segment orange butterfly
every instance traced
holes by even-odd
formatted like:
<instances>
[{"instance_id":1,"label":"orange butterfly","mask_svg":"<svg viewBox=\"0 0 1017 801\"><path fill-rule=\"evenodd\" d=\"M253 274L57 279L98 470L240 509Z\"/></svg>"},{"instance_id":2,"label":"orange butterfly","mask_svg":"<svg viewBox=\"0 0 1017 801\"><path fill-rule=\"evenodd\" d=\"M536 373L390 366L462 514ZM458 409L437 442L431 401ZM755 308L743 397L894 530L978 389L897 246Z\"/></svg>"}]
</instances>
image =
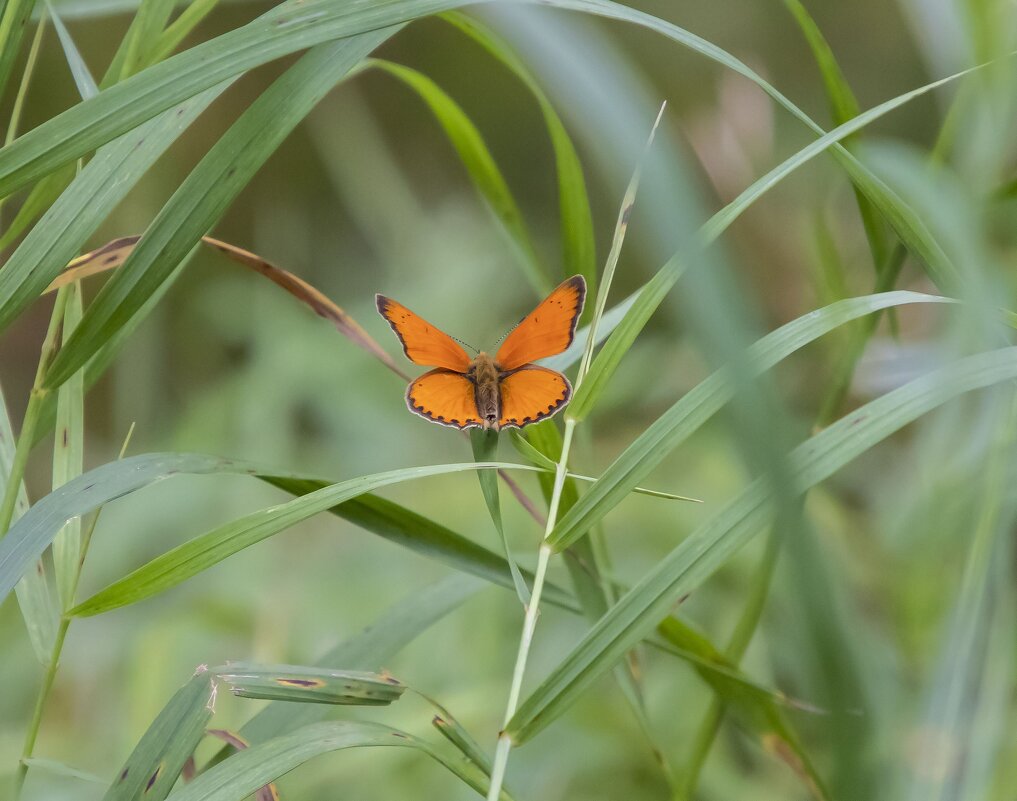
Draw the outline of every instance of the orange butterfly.
<instances>
[{"instance_id":1,"label":"orange butterfly","mask_svg":"<svg viewBox=\"0 0 1017 801\"><path fill-rule=\"evenodd\" d=\"M510 332L494 357L482 352L472 359L456 341L402 305L380 294L376 296L378 310L389 323L401 341L406 356L415 363L435 368L410 383L405 397L411 411L435 423L460 429L475 427L498 430L507 427L520 427L548 418L564 407L571 395L571 385L562 373L532 364L536 360L561 353L572 343L585 298L586 286L584 278L578 274L562 283Z\"/></svg>"}]
</instances>

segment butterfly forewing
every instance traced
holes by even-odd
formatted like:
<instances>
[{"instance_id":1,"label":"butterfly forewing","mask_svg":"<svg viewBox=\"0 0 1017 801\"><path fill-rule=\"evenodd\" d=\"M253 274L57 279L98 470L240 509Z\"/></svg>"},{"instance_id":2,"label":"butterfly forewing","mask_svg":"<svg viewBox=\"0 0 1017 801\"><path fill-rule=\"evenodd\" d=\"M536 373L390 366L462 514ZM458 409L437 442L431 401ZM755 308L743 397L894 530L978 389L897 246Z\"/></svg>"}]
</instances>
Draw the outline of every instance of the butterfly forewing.
<instances>
[{"instance_id":1,"label":"butterfly forewing","mask_svg":"<svg viewBox=\"0 0 1017 801\"><path fill-rule=\"evenodd\" d=\"M468 369L471 361L465 350L452 338L401 304L381 295L377 295L377 306L380 313L389 323L402 343L405 354L412 361L421 365L443 368L463 373Z\"/></svg>"},{"instance_id":2,"label":"butterfly forewing","mask_svg":"<svg viewBox=\"0 0 1017 801\"><path fill-rule=\"evenodd\" d=\"M440 424L461 429L482 425L476 405L474 384L457 372L441 369L437 369L428 372L411 382L407 391L407 404L411 411L427 419Z\"/></svg>"},{"instance_id":3,"label":"butterfly forewing","mask_svg":"<svg viewBox=\"0 0 1017 801\"><path fill-rule=\"evenodd\" d=\"M501 400L501 416L499 427L520 427L546 418L554 414L567 403L571 394L571 386L563 375L555 371L534 365L528 365L508 375L500 382Z\"/></svg>"},{"instance_id":4,"label":"butterfly forewing","mask_svg":"<svg viewBox=\"0 0 1017 801\"><path fill-rule=\"evenodd\" d=\"M503 371L513 370L531 362L563 352L572 343L577 322L583 307L586 291L585 279L581 276L574 276L560 285L509 333L496 355L495 360Z\"/></svg>"}]
</instances>

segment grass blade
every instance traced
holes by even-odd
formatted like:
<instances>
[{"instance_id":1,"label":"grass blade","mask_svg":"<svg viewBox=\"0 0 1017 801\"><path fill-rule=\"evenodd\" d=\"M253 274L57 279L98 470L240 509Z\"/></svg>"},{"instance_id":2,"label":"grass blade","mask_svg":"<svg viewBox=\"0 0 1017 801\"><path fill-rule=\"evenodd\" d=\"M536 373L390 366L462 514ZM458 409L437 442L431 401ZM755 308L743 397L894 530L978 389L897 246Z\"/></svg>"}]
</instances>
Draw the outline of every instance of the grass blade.
<instances>
[{"instance_id":1,"label":"grass blade","mask_svg":"<svg viewBox=\"0 0 1017 801\"><path fill-rule=\"evenodd\" d=\"M506 42L477 20L453 10L442 15L444 19L472 38L514 73L535 97L544 118L554 151L558 185L563 277L580 274L586 279L588 295L595 296L597 288L596 252L592 216L582 166L572 141L554 107L533 75ZM593 311L589 308L583 316L588 320Z\"/></svg>"},{"instance_id":2,"label":"grass blade","mask_svg":"<svg viewBox=\"0 0 1017 801\"><path fill-rule=\"evenodd\" d=\"M0 328L7 326L25 307L33 301L83 248L85 242L154 162L169 146L227 86L221 85L199 96L141 127L99 151L25 238L0 271Z\"/></svg>"},{"instance_id":3,"label":"grass blade","mask_svg":"<svg viewBox=\"0 0 1017 801\"><path fill-rule=\"evenodd\" d=\"M469 761L462 758L453 759L425 741L408 734L379 724L356 721L334 721L311 724L296 731L252 746L239 752L205 772L174 794L175 801L240 801L315 756L347 748L395 746L417 749L433 759L480 793L487 789L487 777Z\"/></svg>"},{"instance_id":4,"label":"grass blade","mask_svg":"<svg viewBox=\"0 0 1017 801\"><path fill-rule=\"evenodd\" d=\"M46 6L51 17L77 88L82 99L87 99L98 94L98 87L70 34L52 6L47 0Z\"/></svg>"},{"instance_id":5,"label":"grass blade","mask_svg":"<svg viewBox=\"0 0 1017 801\"><path fill-rule=\"evenodd\" d=\"M721 370L713 374L684 396L642 433L607 469L598 481L561 520L551 536L552 545L559 549L575 541L609 511L669 453L723 406L731 398L732 388ZM940 297L908 292L892 292L841 301L801 317L768 334L751 347L745 363L758 372L765 371L808 343L849 321L881 309L915 303L944 303L952 300Z\"/></svg>"},{"instance_id":6,"label":"grass blade","mask_svg":"<svg viewBox=\"0 0 1017 801\"><path fill-rule=\"evenodd\" d=\"M18 55L23 34L35 6L35 0L6 0L0 15L0 98L4 93Z\"/></svg>"},{"instance_id":7,"label":"grass blade","mask_svg":"<svg viewBox=\"0 0 1017 801\"><path fill-rule=\"evenodd\" d=\"M516 253L516 260L537 296L544 297L555 287L541 265L519 207L479 131L461 107L430 78L417 70L385 60L369 59L368 64L396 78L414 91L430 108L457 152L473 183L505 230Z\"/></svg>"},{"instance_id":8,"label":"grass blade","mask_svg":"<svg viewBox=\"0 0 1017 801\"><path fill-rule=\"evenodd\" d=\"M204 735L206 726L212 715L212 706L215 696L213 675L202 668L170 700L143 736L104 797L104 801L135 801L141 798L162 801L173 787L184 765Z\"/></svg>"},{"instance_id":9,"label":"grass blade","mask_svg":"<svg viewBox=\"0 0 1017 801\"><path fill-rule=\"evenodd\" d=\"M19 607L36 657L41 665L48 665L56 635L58 612L54 604L46 568L41 551L26 564L22 576L15 580ZM3 395L0 390L0 497L6 492L15 458L15 440ZM14 520L23 516L29 508L27 492L20 481L14 511ZM4 546L6 537L0 540L0 547Z\"/></svg>"},{"instance_id":10,"label":"grass blade","mask_svg":"<svg viewBox=\"0 0 1017 801\"><path fill-rule=\"evenodd\" d=\"M482 578L491 583L511 589L515 586L508 563L501 556L433 521L393 502L372 494L366 494L329 508L329 512L362 528L421 555L442 562L456 570ZM304 495L327 486L328 482L320 480L298 479L261 475L262 480L295 495ZM552 584L547 597L558 606L575 611L575 603L566 591ZM524 580L533 580L531 571L522 571Z\"/></svg>"},{"instance_id":11,"label":"grass blade","mask_svg":"<svg viewBox=\"0 0 1017 801\"><path fill-rule=\"evenodd\" d=\"M255 101L206 155L172 196L125 262L94 300L68 344L59 353L47 373L47 386L54 388L80 368L134 315L170 276L275 149L319 100L391 32L379 32L314 49L304 56Z\"/></svg>"},{"instance_id":12,"label":"grass blade","mask_svg":"<svg viewBox=\"0 0 1017 801\"><path fill-rule=\"evenodd\" d=\"M584 387L578 388L571 404L574 413L588 414L591 405L586 396L599 396L643 327L681 276L692 257L691 253L678 252L672 257L642 289L592 364ZM968 74L967 70L926 85L894 98L859 115L815 140L750 185L734 200L711 217L701 228L704 244L710 244L720 237L735 220L757 200L797 169L848 136L893 110L938 87ZM938 243L930 242L927 247L939 249Z\"/></svg>"},{"instance_id":13,"label":"grass blade","mask_svg":"<svg viewBox=\"0 0 1017 801\"><path fill-rule=\"evenodd\" d=\"M481 469L477 474L489 513L502 543L504 555L510 569L514 587L521 603L525 606L530 600L530 592L511 553L511 549L505 530L501 513L498 486L498 476L496 472ZM473 429L469 434L474 457L477 462L489 462L497 458L498 432Z\"/></svg>"},{"instance_id":14,"label":"grass blade","mask_svg":"<svg viewBox=\"0 0 1017 801\"><path fill-rule=\"evenodd\" d=\"M280 505L267 508L221 526L162 555L78 605L67 614L75 616L90 616L128 605L160 593L201 572L231 555L295 524L343 502L388 485L426 477L473 470L494 469L533 469L509 463L490 462L440 465L400 469L353 479L328 486Z\"/></svg>"},{"instance_id":15,"label":"grass blade","mask_svg":"<svg viewBox=\"0 0 1017 801\"><path fill-rule=\"evenodd\" d=\"M407 687L389 674L292 665L267 665L240 663L230 663L212 670L214 674L228 685L230 692L239 697L289 702L340 705L386 706L399 699Z\"/></svg>"},{"instance_id":16,"label":"grass blade","mask_svg":"<svg viewBox=\"0 0 1017 801\"><path fill-rule=\"evenodd\" d=\"M766 477L757 480L712 518L698 528L637 584L593 628L581 642L523 704L507 728L514 742L523 743L564 711L596 678L606 672L637 642L654 628L682 596L692 590L764 527L771 512ZM812 487L896 431L940 405L965 393L1017 378L1017 348L1004 348L967 357L915 380L863 406L798 446L790 455L791 474L799 492Z\"/></svg>"},{"instance_id":17,"label":"grass blade","mask_svg":"<svg viewBox=\"0 0 1017 801\"><path fill-rule=\"evenodd\" d=\"M56 430L54 446L52 484L53 490L82 475L83 470L84 436L84 371L79 371L58 390ZM57 590L61 609L66 611L74 602L73 596L81 561L81 518L77 517L68 522L54 538L52 552ZM78 284L72 283L62 290L67 295L64 310L62 335L65 343L79 323L83 313L81 291Z\"/></svg>"}]
</instances>

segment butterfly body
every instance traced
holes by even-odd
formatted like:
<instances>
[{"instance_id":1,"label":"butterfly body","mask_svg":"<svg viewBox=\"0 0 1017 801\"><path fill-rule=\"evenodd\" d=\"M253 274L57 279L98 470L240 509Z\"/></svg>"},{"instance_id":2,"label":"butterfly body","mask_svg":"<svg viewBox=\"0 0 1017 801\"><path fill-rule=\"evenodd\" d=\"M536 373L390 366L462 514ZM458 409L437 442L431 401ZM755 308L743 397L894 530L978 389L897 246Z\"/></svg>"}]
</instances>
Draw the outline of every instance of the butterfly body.
<instances>
[{"instance_id":1,"label":"butterfly body","mask_svg":"<svg viewBox=\"0 0 1017 801\"><path fill-rule=\"evenodd\" d=\"M460 429L475 427L497 430L506 427L521 427L549 417L564 407L571 395L571 386L563 374L532 363L540 359L560 353L571 344L585 297L585 281L580 275L565 281L513 329L494 356L481 351L472 360L458 342L402 305L382 295L377 295L377 308L399 337L406 355L414 363L436 367L410 383L406 396L408 409L432 422Z\"/></svg>"},{"instance_id":2,"label":"butterfly body","mask_svg":"<svg viewBox=\"0 0 1017 801\"><path fill-rule=\"evenodd\" d=\"M500 384L505 376L493 358L481 350L470 364L465 375L474 386L475 404L484 429L499 429L498 422L501 417L501 397Z\"/></svg>"}]
</instances>

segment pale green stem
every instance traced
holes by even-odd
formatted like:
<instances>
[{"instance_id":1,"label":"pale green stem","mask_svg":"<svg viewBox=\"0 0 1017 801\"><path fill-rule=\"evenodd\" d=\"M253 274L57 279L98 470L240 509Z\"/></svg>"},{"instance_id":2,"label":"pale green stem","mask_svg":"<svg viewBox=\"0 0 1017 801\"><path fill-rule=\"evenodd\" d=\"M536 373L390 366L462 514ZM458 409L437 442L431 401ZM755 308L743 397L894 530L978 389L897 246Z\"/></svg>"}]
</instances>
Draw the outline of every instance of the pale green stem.
<instances>
[{"instance_id":1,"label":"pale green stem","mask_svg":"<svg viewBox=\"0 0 1017 801\"><path fill-rule=\"evenodd\" d=\"M35 428L39 420L43 402L48 392L42 386L48 366L56 352L66 304L66 293L58 292L42 349L34 383L19 434L8 480L0 507L0 537L5 536L10 527L18 494L34 439Z\"/></svg>"},{"instance_id":2,"label":"pale green stem","mask_svg":"<svg viewBox=\"0 0 1017 801\"><path fill-rule=\"evenodd\" d=\"M527 606L504 719L503 730L499 735L493 766L488 801L499 801L512 743L505 730L517 709L526 667L539 612L539 606L548 565L552 551L546 540L556 525L561 497L567 470L567 463L575 426L575 420L566 419L561 454L557 467L542 544L539 550L530 602Z\"/></svg>"}]
</instances>

